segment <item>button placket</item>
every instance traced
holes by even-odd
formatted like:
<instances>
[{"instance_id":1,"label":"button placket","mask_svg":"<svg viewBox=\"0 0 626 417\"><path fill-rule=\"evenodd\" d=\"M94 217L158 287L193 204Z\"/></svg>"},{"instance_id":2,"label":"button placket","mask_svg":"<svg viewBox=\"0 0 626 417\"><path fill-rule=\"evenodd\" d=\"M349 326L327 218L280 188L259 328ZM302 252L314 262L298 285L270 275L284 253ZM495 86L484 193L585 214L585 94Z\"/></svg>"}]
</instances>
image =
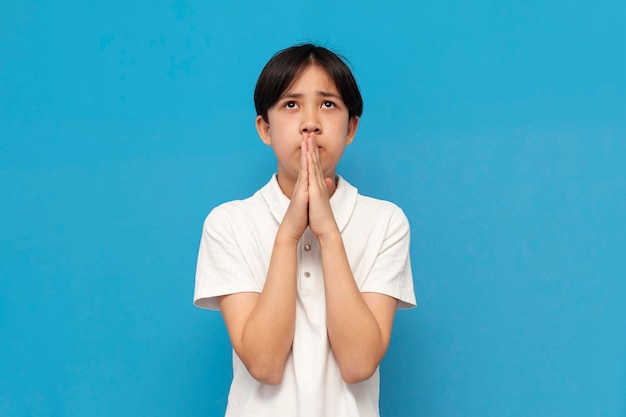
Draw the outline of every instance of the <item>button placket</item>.
<instances>
[{"instance_id":1,"label":"button placket","mask_svg":"<svg viewBox=\"0 0 626 417\"><path fill-rule=\"evenodd\" d=\"M316 270L316 259L317 253L313 243L314 235L308 228L302 236L300 254L301 264L299 265L300 277L300 286L301 290L309 292L314 291L317 287L317 278L314 273Z\"/></svg>"}]
</instances>

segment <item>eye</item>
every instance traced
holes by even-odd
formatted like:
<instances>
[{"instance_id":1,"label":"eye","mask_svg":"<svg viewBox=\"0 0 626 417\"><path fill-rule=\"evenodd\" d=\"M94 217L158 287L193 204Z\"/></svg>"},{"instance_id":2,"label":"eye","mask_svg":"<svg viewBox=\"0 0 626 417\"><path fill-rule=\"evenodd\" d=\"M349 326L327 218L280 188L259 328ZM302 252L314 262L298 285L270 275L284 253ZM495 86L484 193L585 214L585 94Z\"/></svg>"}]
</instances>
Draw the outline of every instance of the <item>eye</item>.
<instances>
[{"instance_id":1,"label":"eye","mask_svg":"<svg viewBox=\"0 0 626 417\"><path fill-rule=\"evenodd\" d=\"M285 108L290 109L295 109L297 107L297 103L294 101L288 101L283 104L284 109Z\"/></svg>"},{"instance_id":2,"label":"eye","mask_svg":"<svg viewBox=\"0 0 626 417\"><path fill-rule=\"evenodd\" d=\"M322 106L325 108L333 108L335 107L335 103L331 101L324 101Z\"/></svg>"}]
</instances>

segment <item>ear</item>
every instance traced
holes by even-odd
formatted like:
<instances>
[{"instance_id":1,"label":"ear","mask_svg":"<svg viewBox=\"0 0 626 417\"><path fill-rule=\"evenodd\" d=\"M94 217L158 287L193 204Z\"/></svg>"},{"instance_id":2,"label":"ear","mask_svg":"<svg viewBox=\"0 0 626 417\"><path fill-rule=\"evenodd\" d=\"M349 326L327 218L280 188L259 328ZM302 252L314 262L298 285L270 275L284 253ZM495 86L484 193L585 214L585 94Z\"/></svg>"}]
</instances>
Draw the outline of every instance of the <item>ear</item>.
<instances>
[{"instance_id":1,"label":"ear","mask_svg":"<svg viewBox=\"0 0 626 417\"><path fill-rule=\"evenodd\" d=\"M271 146L270 129L269 123L263 119L262 115L258 115L255 122L256 123L256 127L258 134L261 139L266 145Z\"/></svg>"},{"instance_id":2,"label":"ear","mask_svg":"<svg viewBox=\"0 0 626 417\"><path fill-rule=\"evenodd\" d=\"M360 120L358 116L354 116L348 120L348 127L346 144L351 144L354 139L358 127L359 121Z\"/></svg>"}]
</instances>

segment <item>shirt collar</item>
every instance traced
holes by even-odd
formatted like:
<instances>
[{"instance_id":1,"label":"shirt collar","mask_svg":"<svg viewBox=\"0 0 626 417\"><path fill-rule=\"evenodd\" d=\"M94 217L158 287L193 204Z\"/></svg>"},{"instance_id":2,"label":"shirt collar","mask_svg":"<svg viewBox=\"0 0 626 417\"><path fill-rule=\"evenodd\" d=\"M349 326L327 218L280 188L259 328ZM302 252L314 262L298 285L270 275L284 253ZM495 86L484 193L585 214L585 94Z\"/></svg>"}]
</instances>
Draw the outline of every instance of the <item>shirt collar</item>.
<instances>
[{"instance_id":1,"label":"shirt collar","mask_svg":"<svg viewBox=\"0 0 626 417\"><path fill-rule=\"evenodd\" d=\"M343 231L351 216L357 201L358 190L340 176L338 175L338 180L335 192L330 199L331 208L340 231ZM273 216L279 224L282 222L290 201L283 193L278 183L275 173L270 180L260 191Z\"/></svg>"}]
</instances>

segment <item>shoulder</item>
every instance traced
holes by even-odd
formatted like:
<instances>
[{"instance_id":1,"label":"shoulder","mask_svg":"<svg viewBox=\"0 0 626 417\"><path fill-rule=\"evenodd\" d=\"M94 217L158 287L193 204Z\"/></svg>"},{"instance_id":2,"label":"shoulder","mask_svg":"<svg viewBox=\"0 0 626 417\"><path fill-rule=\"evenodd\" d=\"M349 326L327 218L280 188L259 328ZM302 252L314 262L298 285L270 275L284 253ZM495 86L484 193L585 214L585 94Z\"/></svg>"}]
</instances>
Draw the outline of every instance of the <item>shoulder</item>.
<instances>
[{"instance_id":1,"label":"shoulder","mask_svg":"<svg viewBox=\"0 0 626 417\"><path fill-rule=\"evenodd\" d=\"M359 194L357 198L355 209L355 216L369 218L371 221L382 222L399 226L409 227L408 219L404 212L399 206L392 202Z\"/></svg>"},{"instance_id":2,"label":"shoulder","mask_svg":"<svg viewBox=\"0 0 626 417\"><path fill-rule=\"evenodd\" d=\"M399 224L403 225L408 228L408 220L402 209L393 202L361 194L358 189L345 180L343 177L339 177L341 190L341 197L337 206L337 213L346 215L349 210L349 222L360 227L364 226L368 228L372 227L384 227L390 223Z\"/></svg>"},{"instance_id":3,"label":"shoulder","mask_svg":"<svg viewBox=\"0 0 626 417\"><path fill-rule=\"evenodd\" d=\"M267 207L261 195L259 190L253 195L244 199L225 202L213 208L205 218L204 225L204 229L224 228L237 222L241 222L245 219L253 218L257 218L263 211L267 211Z\"/></svg>"},{"instance_id":4,"label":"shoulder","mask_svg":"<svg viewBox=\"0 0 626 417\"><path fill-rule=\"evenodd\" d=\"M402 213L402 209L397 205L393 202L359 194L357 196L357 206L362 209L377 210L381 210L385 212L392 213L397 212Z\"/></svg>"},{"instance_id":5,"label":"shoulder","mask_svg":"<svg viewBox=\"0 0 626 417\"><path fill-rule=\"evenodd\" d=\"M350 218L344 231L345 239L352 245L365 245L371 247L380 247L384 246L384 242L393 241L402 241L410 239L410 227L408 219L404 212L399 206L392 202L371 197L359 195Z\"/></svg>"}]
</instances>

